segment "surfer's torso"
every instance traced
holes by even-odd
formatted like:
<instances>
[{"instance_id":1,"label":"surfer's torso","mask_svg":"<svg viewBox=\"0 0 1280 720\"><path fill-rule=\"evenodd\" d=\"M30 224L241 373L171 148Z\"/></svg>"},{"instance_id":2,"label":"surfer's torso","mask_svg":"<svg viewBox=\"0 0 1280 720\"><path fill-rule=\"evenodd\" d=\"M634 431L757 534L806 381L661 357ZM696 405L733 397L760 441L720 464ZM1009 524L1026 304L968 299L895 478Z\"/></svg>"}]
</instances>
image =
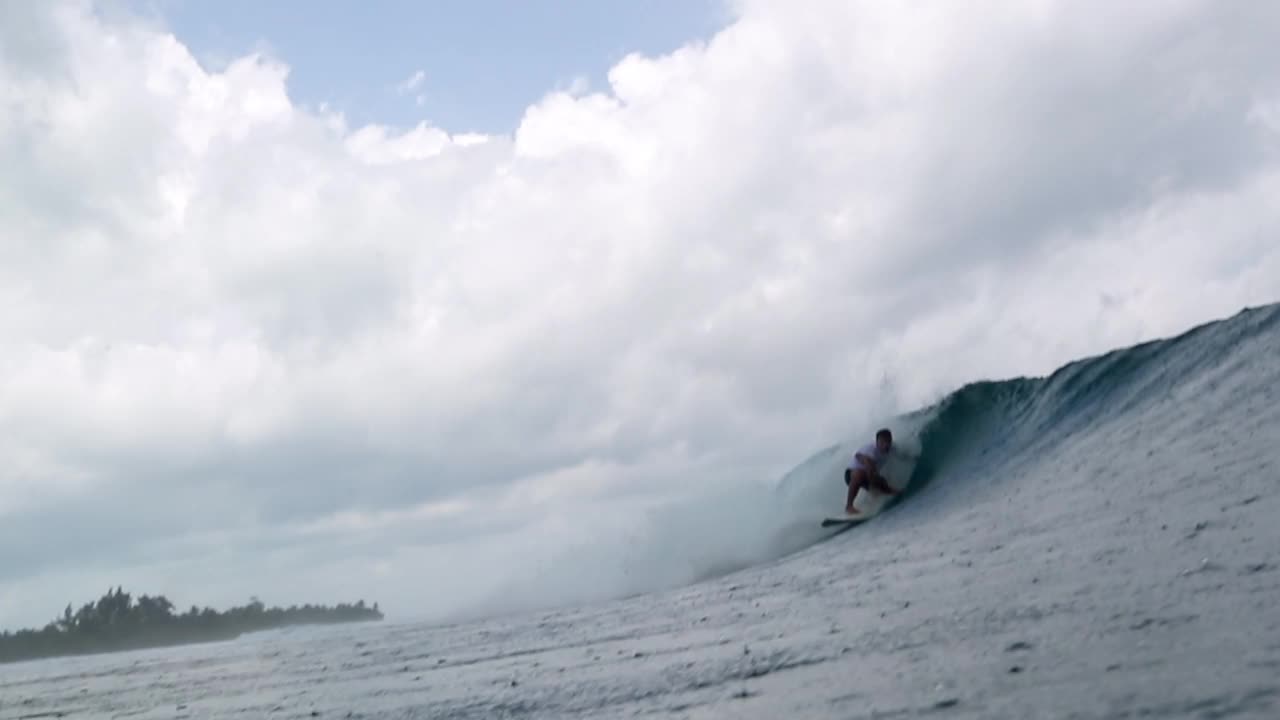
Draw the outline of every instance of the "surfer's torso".
<instances>
[{"instance_id":1,"label":"surfer's torso","mask_svg":"<svg viewBox=\"0 0 1280 720\"><path fill-rule=\"evenodd\" d=\"M881 469L885 461L889 456L889 452L881 452L875 443L870 443L859 449L850 460L848 467L850 469L856 469L860 467L865 467L863 461L859 459L859 455L865 456L870 458L875 462L877 469Z\"/></svg>"}]
</instances>

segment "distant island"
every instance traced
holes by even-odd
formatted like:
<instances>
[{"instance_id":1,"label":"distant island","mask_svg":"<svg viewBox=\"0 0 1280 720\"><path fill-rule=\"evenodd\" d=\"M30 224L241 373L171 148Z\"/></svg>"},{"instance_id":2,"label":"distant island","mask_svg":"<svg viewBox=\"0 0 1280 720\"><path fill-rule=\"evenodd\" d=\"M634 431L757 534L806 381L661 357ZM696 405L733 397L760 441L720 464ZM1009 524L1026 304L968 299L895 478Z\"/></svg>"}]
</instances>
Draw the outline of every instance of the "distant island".
<instances>
[{"instance_id":1,"label":"distant island","mask_svg":"<svg viewBox=\"0 0 1280 720\"><path fill-rule=\"evenodd\" d=\"M80 655L234 639L242 634L294 625L321 624L383 620L383 615L375 602L370 608L361 600L353 605L340 604L332 608L311 605L267 608L255 597L247 604L221 613L207 607L202 610L194 606L185 614L174 614L174 605L163 596L139 596L137 600L119 586L93 603L87 603L73 614L70 603L61 617L39 630L0 633L0 663L72 655Z\"/></svg>"}]
</instances>

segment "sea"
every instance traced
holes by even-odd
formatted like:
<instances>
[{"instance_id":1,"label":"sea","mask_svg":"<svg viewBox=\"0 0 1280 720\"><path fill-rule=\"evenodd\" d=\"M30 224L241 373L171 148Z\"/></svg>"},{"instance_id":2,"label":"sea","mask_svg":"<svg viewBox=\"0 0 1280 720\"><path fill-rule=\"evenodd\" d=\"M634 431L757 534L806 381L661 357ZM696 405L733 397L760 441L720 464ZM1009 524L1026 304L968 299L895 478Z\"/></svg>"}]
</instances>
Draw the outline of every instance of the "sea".
<instances>
[{"instance_id":1,"label":"sea","mask_svg":"<svg viewBox=\"0 0 1280 720\"><path fill-rule=\"evenodd\" d=\"M848 528L822 529L818 520L842 506L841 466L865 437L843 439L813 454L770 488L769 521L746 527L768 542L743 542L741 524L730 544L745 553L661 588L541 610L516 611L451 623L397 622L297 628L254 634L230 642L0 665L0 720L43 718L353 718L372 719L621 718L1280 718L1280 305L1252 308L1181 334L1073 362L1044 377L977 382L892 423L911 457L888 471L908 480L906 490L870 521Z\"/></svg>"}]
</instances>

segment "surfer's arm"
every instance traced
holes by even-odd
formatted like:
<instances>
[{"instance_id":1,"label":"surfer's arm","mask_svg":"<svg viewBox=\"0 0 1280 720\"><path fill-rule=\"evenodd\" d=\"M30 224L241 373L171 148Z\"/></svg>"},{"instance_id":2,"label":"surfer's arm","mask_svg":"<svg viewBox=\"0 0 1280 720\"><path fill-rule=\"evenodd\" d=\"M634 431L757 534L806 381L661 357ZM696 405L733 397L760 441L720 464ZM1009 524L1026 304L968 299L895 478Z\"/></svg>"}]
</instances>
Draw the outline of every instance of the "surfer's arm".
<instances>
[{"instance_id":1,"label":"surfer's arm","mask_svg":"<svg viewBox=\"0 0 1280 720\"><path fill-rule=\"evenodd\" d=\"M879 469L874 459L860 452L855 454L855 459L866 465L873 477L879 474Z\"/></svg>"}]
</instances>

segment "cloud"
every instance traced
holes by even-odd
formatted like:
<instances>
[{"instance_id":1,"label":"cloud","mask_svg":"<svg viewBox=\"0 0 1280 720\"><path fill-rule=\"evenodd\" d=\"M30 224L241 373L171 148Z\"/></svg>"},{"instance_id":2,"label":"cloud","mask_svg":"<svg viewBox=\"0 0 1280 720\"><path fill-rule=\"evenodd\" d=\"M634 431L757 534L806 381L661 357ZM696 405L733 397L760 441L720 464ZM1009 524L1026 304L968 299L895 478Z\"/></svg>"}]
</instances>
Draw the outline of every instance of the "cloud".
<instances>
[{"instance_id":1,"label":"cloud","mask_svg":"<svg viewBox=\"0 0 1280 720\"><path fill-rule=\"evenodd\" d=\"M410 93L421 87L425 80L425 71L421 70L417 70L407 79L397 86L397 90L403 94Z\"/></svg>"},{"instance_id":2,"label":"cloud","mask_svg":"<svg viewBox=\"0 0 1280 720\"><path fill-rule=\"evenodd\" d=\"M659 57L628 55L609 72L607 88L552 91L527 109L509 135L457 135L444 128L350 127L342 116L305 110L289 99L287 58L251 54L210 71L177 39L141 22L95 14L87 3L37 3L0 9L0 435L0 624L32 623L111 582L133 582L183 603L333 601L356 589L397 613L439 616L473 606L521 567L561 568L530 596L550 601L608 596L689 578L657 566L680 561L661 524L676 521L713 565L717 548L745 547L735 517L758 517L769 496L745 491L718 540L683 514L641 508L716 506L726 488L767 484L810 454L971 379L1048 371L1062 362L1275 299L1280 82L1275 73L1280 12L1266 4L936 3L908 7L814 0L806 3L739 2L734 20L711 39ZM634 573L569 582L562 560L588 545L597 569L624 558ZM400 87L417 93L426 79L419 71Z\"/></svg>"},{"instance_id":3,"label":"cloud","mask_svg":"<svg viewBox=\"0 0 1280 720\"><path fill-rule=\"evenodd\" d=\"M402 95L413 94L416 105L420 107L426 104L426 96L423 92L418 92L424 83L426 76L424 70L418 70L403 82L396 86L396 93Z\"/></svg>"}]
</instances>

